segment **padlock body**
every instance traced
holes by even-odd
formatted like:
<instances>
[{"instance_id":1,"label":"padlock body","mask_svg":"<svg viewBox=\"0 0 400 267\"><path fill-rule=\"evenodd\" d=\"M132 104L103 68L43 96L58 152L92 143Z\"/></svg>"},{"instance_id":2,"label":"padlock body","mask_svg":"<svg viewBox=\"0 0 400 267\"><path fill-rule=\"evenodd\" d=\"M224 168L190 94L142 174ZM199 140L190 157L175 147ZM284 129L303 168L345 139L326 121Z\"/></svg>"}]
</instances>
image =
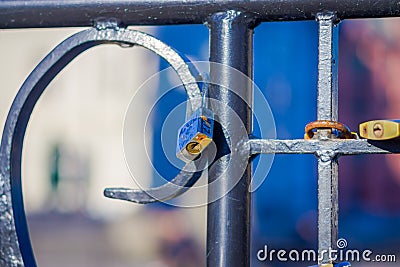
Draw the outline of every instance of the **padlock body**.
<instances>
[{"instance_id":1,"label":"padlock body","mask_svg":"<svg viewBox=\"0 0 400 267\"><path fill-rule=\"evenodd\" d=\"M375 120L371 121L368 121L360 124L359 126L360 136L367 139L374 140L387 140L396 138L400 137L400 122L397 120Z\"/></svg>"},{"instance_id":2,"label":"padlock body","mask_svg":"<svg viewBox=\"0 0 400 267\"><path fill-rule=\"evenodd\" d=\"M209 109L201 108L196 110L186 123L180 128L178 136L177 145L177 157L186 162L191 161L197 157L212 141L213 132L214 124L214 115Z\"/></svg>"}]
</instances>

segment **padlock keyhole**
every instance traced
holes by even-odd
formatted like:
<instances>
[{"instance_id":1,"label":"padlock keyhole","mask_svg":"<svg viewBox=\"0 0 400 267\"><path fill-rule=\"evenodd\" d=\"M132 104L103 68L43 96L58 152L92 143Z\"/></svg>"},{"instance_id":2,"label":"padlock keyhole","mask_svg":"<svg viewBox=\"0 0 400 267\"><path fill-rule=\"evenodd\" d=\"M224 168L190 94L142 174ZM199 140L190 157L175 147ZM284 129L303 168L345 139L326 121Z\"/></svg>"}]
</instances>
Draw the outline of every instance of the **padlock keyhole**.
<instances>
[{"instance_id":1,"label":"padlock keyhole","mask_svg":"<svg viewBox=\"0 0 400 267\"><path fill-rule=\"evenodd\" d=\"M375 137L379 138L383 136L383 126L379 123L375 123L377 124L374 124L373 128L373 132L375 136Z\"/></svg>"},{"instance_id":2,"label":"padlock keyhole","mask_svg":"<svg viewBox=\"0 0 400 267\"><path fill-rule=\"evenodd\" d=\"M202 147L200 143L196 142L192 142L188 143L186 147L187 151L191 154L196 155L200 154L200 153L202 149Z\"/></svg>"}]
</instances>

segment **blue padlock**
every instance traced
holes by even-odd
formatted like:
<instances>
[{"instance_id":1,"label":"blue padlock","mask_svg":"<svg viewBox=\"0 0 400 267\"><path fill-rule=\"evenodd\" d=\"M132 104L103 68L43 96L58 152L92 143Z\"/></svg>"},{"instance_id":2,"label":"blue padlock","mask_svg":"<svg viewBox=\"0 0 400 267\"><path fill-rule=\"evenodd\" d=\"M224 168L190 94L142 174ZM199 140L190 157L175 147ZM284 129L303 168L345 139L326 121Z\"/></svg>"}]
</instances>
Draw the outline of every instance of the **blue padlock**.
<instances>
[{"instance_id":1,"label":"blue padlock","mask_svg":"<svg viewBox=\"0 0 400 267\"><path fill-rule=\"evenodd\" d=\"M212 141L213 132L214 124L214 115L212 111L204 107L201 107L195 111L186 123L180 128L178 136L177 147L177 157L184 161L188 162L194 160Z\"/></svg>"},{"instance_id":2,"label":"blue padlock","mask_svg":"<svg viewBox=\"0 0 400 267\"><path fill-rule=\"evenodd\" d=\"M344 262L340 263L334 264L334 267L351 267L351 266L350 262Z\"/></svg>"},{"instance_id":3,"label":"blue padlock","mask_svg":"<svg viewBox=\"0 0 400 267\"><path fill-rule=\"evenodd\" d=\"M196 110L189 118L187 122L179 129L177 144L176 154L178 158L186 162L189 162L193 160L202 153L207 146L212 142L214 125L214 114L211 110L207 108L208 100L208 74L203 74L204 79L202 82L202 96L201 107Z\"/></svg>"}]
</instances>

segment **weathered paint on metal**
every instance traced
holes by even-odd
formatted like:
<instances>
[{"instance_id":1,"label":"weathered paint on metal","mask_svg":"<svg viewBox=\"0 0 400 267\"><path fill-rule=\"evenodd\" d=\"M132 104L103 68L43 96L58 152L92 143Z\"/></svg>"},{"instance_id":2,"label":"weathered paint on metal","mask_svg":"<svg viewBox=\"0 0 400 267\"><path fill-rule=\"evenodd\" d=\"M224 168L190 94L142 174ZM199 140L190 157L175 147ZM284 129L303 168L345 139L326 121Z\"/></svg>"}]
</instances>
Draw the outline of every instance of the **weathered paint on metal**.
<instances>
[{"instance_id":1,"label":"weathered paint on metal","mask_svg":"<svg viewBox=\"0 0 400 267\"><path fill-rule=\"evenodd\" d=\"M316 18L319 24L318 69L317 119L322 120L338 121L338 58L337 54L338 38L338 33L337 18L335 12L318 13ZM336 244L338 236L338 161L336 155L329 153L317 154L318 160L318 252L329 251L336 248ZM317 131L317 137L321 140L332 138L331 130L322 129ZM329 253L323 253L318 263L323 264L332 263Z\"/></svg>"},{"instance_id":2,"label":"weathered paint on metal","mask_svg":"<svg viewBox=\"0 0 400 267\"><path fill-rule=\"evenodd\" d=\"M318 13L326 11L336 11L339 19L362 18L389 17L400 16L400 3L396 0L387 0L383 1L369 0L358 1L352 0L325 0L321 1L301 0L252 0L248 1L238 0L218 0L214 1L208 0L154 0L150 1L136 0L76 0L72 1L32 0L28 2L21 0L12 0L10 1L0 1L0 28L66 27L93 26L95 21L102 18L114 18L124 25L155 25L178 24L201 24L205 22L215 13L233 10L248 14L260 21L281 21L304 20L314 20Z\"/></svg>"}]
</instances>

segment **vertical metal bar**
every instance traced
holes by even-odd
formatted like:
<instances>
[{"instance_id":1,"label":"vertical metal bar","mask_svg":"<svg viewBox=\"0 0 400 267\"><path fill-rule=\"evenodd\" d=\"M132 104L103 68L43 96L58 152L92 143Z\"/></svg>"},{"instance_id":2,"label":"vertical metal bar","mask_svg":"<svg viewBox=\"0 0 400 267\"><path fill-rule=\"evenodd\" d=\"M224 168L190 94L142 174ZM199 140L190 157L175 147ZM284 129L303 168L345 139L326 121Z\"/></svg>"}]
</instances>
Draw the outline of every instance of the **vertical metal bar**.
<instances>
[{"instance_id":1,"label":"vertical metal bar","mask_svg":"<svg viewBox=\"0 0 400 267\"><path fill-rule=\"evenodd\" d=\"M337 58L338 28L335 24L335 17L334 13L320 13L316 16L319 23L319 47L318 80L318 120L329 120L338 121L338 77L337 73L338 69Z\"/></svg>"},{"instance_id":2,"label":"vertical metal bar","mask_svg":"<svg viewBox=\"0 0 400 267\"><path fill-rule=\"evenodd\" d=\"M318 120L327 120L338 121L338 94L337 71L337 49L338 31L335 22L336 18L334 13L318 13L317 20L319 24L319 44L318 87L317 112ZM336 248L338 223L338 165L337 158L326 151L322 151L318 154L318 247L321 257L318 264L331 262L328 251ZM318 130L318 138L327 140L330 136L330 130Z\"/></svg>"},{"instance_id":3,"label":"vertical metal bar","mask_svg":"<svg viewBox=\"0 0 400 267\"><path fill-rule=\"evenodd\" d=\"M322 258L319 259L319 263L329 263L330 261L328 252L332 249L335 249L338 235L338 163L336 158L332 158L327 155L322 155L318 160L318 234L318 249Z\"/></svg>"},{"instance_id":4,"label":"vertical metal bar","mask_svg":"<svg viewBox=\"0 0 400 267\"><path fill-rule=\"evenodd\" d=\"M252 99L253 95L252 86L246 79L235 79L235 72L233 68L252 78L252 55L252 39L254 22L249 16L237 11L229 11L213 14L208 23L210 30L210 61L219 63L223 65L210 64L210 77L211 83L218 81L218 84L211 84L209 93L210 99L216 99L218 107L211 105L212 109L217 110L216 117L220 125L226 130L218 129L213 133L219 154L230 149L225 138L234 139L230 136L223 135L228 131L233 136L244 126L249 134L252 130ZM251 164L247 164L245 172L233 189L229 191L230 181L236 175L233 170L228 168L228 158L217 162L213 173L218 173L219 177L209 175L209 183L216 182L216 192L228 192L221 198L212 202L211 192L209 189L209 201L207 215L207 267L242 267L250 265L250 208L251 200L249 190L251 175ZM232 116L231 109L241 118L240 124Z\"/></svg>"}]
</instances>

